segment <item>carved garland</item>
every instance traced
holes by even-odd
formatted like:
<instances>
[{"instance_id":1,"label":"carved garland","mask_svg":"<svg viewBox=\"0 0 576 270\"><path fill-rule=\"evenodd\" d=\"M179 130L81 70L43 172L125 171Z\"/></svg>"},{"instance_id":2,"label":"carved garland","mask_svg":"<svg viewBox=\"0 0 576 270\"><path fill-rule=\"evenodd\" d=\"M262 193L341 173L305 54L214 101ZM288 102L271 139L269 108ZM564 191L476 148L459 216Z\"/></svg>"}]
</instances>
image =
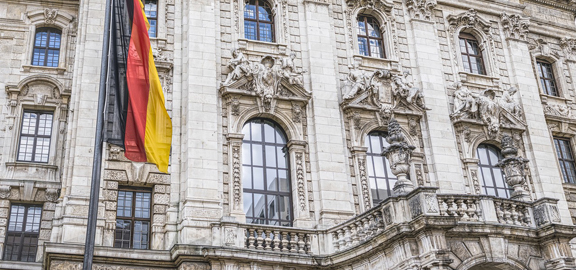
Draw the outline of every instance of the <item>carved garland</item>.
<instances>
[{"instance_id":1,"label":"carved garland","mask_svg":"<svg viewBox=\"0 0 576 270\"><path fill-rule=\"evenodd\" d=\"M297 180L298 192L298 196L300 208L301 212L306 210L306 204L305 191L304 184L305 186L304 177L303 161L302 159L303 155L301 152L297 152L296 155L296 172Z\"/></svg>"},{"instance_id":2,"label":"carved garland","mask_svg":"<svg viewBox=\"0 0 576 270\"><path fill-rule=\"evenodd\" d=\"M234 208L237 210L240 204L240 143L233 143L232 149L233 155L233 194Z\"/></svg>"},{"instance_id":3,"label":"carved garland","mask_svg":"<svg viewBox=\"0 0 576 270\"><path fill-rule=\"evenodd\" d=\"M371 206L370 201L369 193L368 180L366 170L366 162L365 158L359 158L358 160L360 176L360 181L362 193L363 202L364 204L365 210L370 209Z\"/></svg>"}]
</instances>

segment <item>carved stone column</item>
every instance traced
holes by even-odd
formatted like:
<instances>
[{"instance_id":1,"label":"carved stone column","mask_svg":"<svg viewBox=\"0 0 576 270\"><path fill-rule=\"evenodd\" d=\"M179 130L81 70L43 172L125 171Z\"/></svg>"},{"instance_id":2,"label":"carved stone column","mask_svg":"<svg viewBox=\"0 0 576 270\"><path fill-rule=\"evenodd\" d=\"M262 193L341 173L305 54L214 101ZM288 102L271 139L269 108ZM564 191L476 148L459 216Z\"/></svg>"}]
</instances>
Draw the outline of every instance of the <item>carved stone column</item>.
<instances>
[{"instance_id":1,"label":"carved stone column","mask_svg":"<svg viewBox=\"0 0 576 270\"><path fill-rule=\"evenodd\" d=\"M290 140L287 145L289 150L290 164L290 173L292 192L293 203L294 225L296 227L311 227L314 225L310 219L310 215L308 199L308 189L307 185L305 153L306 142L298 140Z\"/></svg>"},{"instance_id":2,"label":"carved stone column","mask_svg":"<svg viewBox=\"0 0 576 270\"><path fill-rule=\"evenodd\" d=\"M364 212L372 207L372 201L370 191L370 186L368 177L369 173L367 169L366 159L367 147L354 146L351 150L354 159L356 174L359 205L360 205L360 212Z\"/></svg>"},{"instance_id":3,"label":"carved stone column","mask_svg":"<svg viewBox=\"0 0 576 270\"><path fill-rule=\"evenodd\" d=\"M527 191L523 188L525 181L525 164L529 161L522 157L517 156L518 150L514 145L512 137L508 135L504 135L502 139L502 148L501 152L504 158L495 165L499 166L502 169L505 175L505 179L508 185L514 188L514 190L511 195L511 198L514 199L524 201L530 201L530 197Z\"/></svg>"},{"instance_id":4,"label":"carved stone column","mask_svg":"<svg viewBox=\"0 0 576 270\"><path fill-rule=\"evenodd\" d=\"M389 135L386 139L390 145L383 149L382 155L386 157L390 163L390 167L392 172L398 179L394 186L393 190L396 195L401 195L409 193L414 189L414 185L411 180L407 178L407 176L410 170L410 160L411 154L415 147L406 143L399 124L393 117L388 124L388 131Z\"/></svg>"},{"instance_id":5,"label":"carved stone column","mask_svg":"<svg viewBox=\"0 0 576 270\"><path fill-rule=\"evenodd\" d=\"M228 156L229 178L229 194L230 216L236 217L239 222L245 222L245 215L243 207L243 194L241 178L242 174L242 142L244 135L242 134L231 133L226 136L229 142Z\"/></svg>"}]
</instances>

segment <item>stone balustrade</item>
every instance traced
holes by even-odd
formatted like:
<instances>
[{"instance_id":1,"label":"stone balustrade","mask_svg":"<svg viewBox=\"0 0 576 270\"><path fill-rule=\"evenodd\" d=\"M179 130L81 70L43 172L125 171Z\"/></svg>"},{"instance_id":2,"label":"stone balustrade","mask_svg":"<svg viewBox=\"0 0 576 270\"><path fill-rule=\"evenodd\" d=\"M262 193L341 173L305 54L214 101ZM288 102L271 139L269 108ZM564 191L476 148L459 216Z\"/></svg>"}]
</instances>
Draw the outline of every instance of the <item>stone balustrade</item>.
<instances>
[{"instance_id":1,"label":"stone balustrade","mask_svg":"<svg viewBox=\"0 0 576 270\"><path fill-rule=\"evenodd\" d=\"M335 251L341 251L355 246L370 239L380 233L384 228L384 224L380 207L376 207L348 221L327 230L327 234L332 237L332 244Z\"/></svg>"},{"instance_id":2,"label":"stone balustrade","mask_svg":"<svg viewBox=\"0 0 576 270\"><path fill-rule=\"evenodd\" d=\"M498 221L501 224L524 226L530 227L533 224L530 212L531 204L523 202L514 200L510 200L497 198L493 198L494 207Z\"/></svg>"},{"instance_id":3,"label":"stone balustrade","mask_svg":"<svg viewBox=\"0 0 576 270\"><path fill-rule=\"evenodd\" d=\"M311 235L318 233L313 230L294 229L294 228L270 226L266 226L250 224L245 224L240 226L244 229L244 248L251 249L262 250L286 253L312 254L311 245Z\"/></svg>"},{"instance_id":4,"label":"stone balustrade","mask_svg":"<svg viewBox=\"0 0 576 270\"><path fill-rule=\"evenodd\" d=\"M220 237L222 244L246 249L298 255L328 255L351 249L379 236L391 228L411 223L423 218L432 218L440 222L445 217L450 219L457 223L501 225L536 229L553 223L560 224L560 219L557 206L557 200L545 198L534 202L526 202L483 195L436 194L437 188L419 188L408 194L390 198L362 214L340 224L324 230L269 226L256 224L242 224L232 221L227 221L215 226L222 228Z\"/></svg>"},{"instance_id":5,"label":"stone balustrade","mask_svg":"<svg viewBox=\"0 0 576 270\"><path fill-rule=\"evenodd\" d=\"M473 222L481 220L480 200L478 196L456 195L438 195L438 202L441 216L449 216L458 217L458 221L473 221Z\"/></svg>"}]
</instances>

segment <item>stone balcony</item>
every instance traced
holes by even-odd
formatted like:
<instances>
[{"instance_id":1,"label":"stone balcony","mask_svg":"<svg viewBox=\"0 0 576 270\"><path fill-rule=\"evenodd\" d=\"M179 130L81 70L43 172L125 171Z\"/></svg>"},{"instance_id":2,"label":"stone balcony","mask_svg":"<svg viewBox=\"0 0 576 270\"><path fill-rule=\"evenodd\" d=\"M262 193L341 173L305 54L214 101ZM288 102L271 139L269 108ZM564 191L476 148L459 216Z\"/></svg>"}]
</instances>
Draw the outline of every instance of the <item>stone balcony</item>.
<instances>
[{"instance_id":1,"label":"stone balcony","mask_svg":"<svg viewBox=\"0 0 576 270\"><path fill-rule=\"evenodd\" d=\"M245 264L272 269L315 269L319 267L334 269L364 261L370 261L372 265L365 269L413 269L414 265L425 267L438 264L455 268L464 260L466 250L471 250L471 256L495 256L505 251L498 250L498 246L507 245L521 251L517 256L521 260L531 260L532 264L546 264L548 269L569 269L575 265L567 242L576 235L574 227L561 224L556 199L543 199L533 202L524 202L481 195L437 194L437 188L421 187L405 195L390 198L362 214L328 229L307 229L239 223L233 218L223 218L221 222L212 224L212 245L191 245L177 244L169 250L133 250L130 260L138 259L144 268L155 255L167 269L189 269L181 265L192 264L210 264L213 269L245 269L234 267ZM52 266L64 263L61 259L72 246L51 243L46 247L47 263ZM121 263L125 259L112 252L117 249L106 247L95 247L96 264ZM476 245L477 248L462 248L462 245ZM81 245L77 249L76 256L81 255ZM484 249L493 253L488 255ZM537 252L532 247L539 247Z\"/></svg>"}]
</instances>

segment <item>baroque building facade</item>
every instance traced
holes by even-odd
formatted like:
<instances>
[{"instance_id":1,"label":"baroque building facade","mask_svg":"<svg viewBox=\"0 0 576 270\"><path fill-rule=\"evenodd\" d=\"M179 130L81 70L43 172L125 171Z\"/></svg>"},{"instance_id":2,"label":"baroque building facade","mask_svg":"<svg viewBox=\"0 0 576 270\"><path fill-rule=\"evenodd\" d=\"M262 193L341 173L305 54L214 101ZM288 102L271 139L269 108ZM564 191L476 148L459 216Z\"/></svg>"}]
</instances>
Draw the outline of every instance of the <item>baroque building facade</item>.
<instances>
[{"instance_id":1,"label":"baroque building facade","mask_svg":"<svg viewBox=\"0 0 576 270\"><path fill-rule=\"evenodd\" d=\"M576 243L576 163L576 104L576 2L567 0L202 0L144 0L144 9L151 26L149 33L174 132L169 174L161 174L154 165L130 162L116 145L105 146L93 269L223 269L411 269L576 269L572 245ZM0 269L81 269L88 212L105 0L3 0L0 4L0 78L2 111L0 119Z\"/></svg>"}]
</instances>

